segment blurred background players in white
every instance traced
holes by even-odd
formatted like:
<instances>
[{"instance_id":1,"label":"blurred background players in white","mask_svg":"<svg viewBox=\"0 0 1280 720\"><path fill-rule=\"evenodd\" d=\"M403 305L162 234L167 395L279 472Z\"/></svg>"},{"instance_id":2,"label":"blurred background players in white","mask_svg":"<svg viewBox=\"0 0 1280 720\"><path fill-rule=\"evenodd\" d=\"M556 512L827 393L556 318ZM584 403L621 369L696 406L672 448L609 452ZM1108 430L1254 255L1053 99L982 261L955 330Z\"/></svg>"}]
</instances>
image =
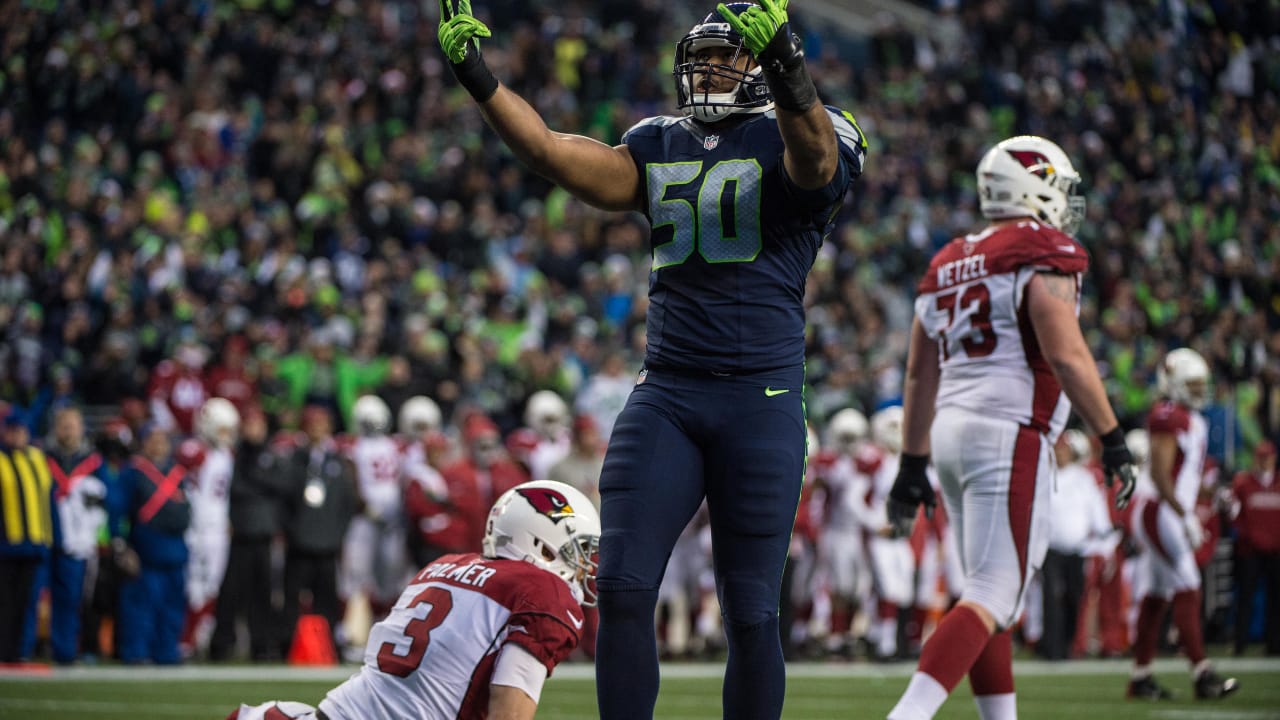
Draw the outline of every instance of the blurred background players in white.
<instances>
[{"instance_id":1,"label":"blurred background players in white","mask_svg":"<svg viewBox=\"0 0 1280 720\"><path fill-rule=\"evenodd\" d=\"M1166 700L1173 695L1153 678L1150 665L1154 657L1165 613L1172 607L1172 621L1178 632L1180 646L1190 662L1194 694L1197 699L1221 698L1239 689L1236 679L1219 677L1205 655L1200 616L1201 575L1194 556L1204 539L1204 530L1194 510L1201 490L1208 440L1207 422L1199 412L1209 401L1209 367L1195 350L1180 348L1167 354L1158 373L1158 388L1162 398L1151 408L1147 421L1150 449L1150 473L1155 493L1134 510L1131 529L1143 548L1140 571L1143 576L1138 584L1143 588L1134 647L1134 662L1127 691L1129 697Z\"/></svg>"},{"instance_id":2,"label":"blurred background players in white","mask_svg":"<svg viewBox=\"0 0 1280 720\"><path fill-rule=\"evenodd\" d=\"M823 612L815 613L810 629L815 639L825 639L825 652L852 656L855 641L854 618L868 596L870 579L868 575L863 536L871 519L867 509L868 479L857 465L857 456L869 434L869 423L858 409L845 408L832 415L827 428L827 450L834 456L834 461L822 467L815 477L818 487L823 493L823 510L817 544L817 563L815 584L825 594Z\"/></svg>"},{"instance_id":3,"label":"blurred background players in white","mask_svg":"<svg viewBox=\"0 0 1280 720\"><path fill-rule=\"evenodd\" d=\"M563 483L536 481L516 486L499 498L488 515L482 553L446 555L421 570L409 582L389 616L372 629L361 669L318 703L327 720L365 720L369 718L500 718L504 720L529 720L534 717L546 677L577 647L583 622L583 607L595 603L594 572L600 532L599 516L588 498ZM269 702L255 707L241 705L227 720L316 719L316 709L302 704Z\"/></svg>"},{"instance_id":4,"label":"blurred background players in white","mask_svg":"<svg viewBox=\"0 0 1280 720\"><path fill-rule=\"evenodd\" d=\"M183 640L183 652L187 657L206 654L214 627L214 610L227 568L231 536L229 508L231 483L235 461L234 450L238 440L241 418L235 406L227 399L214 397L204 401L194 419L195 437L182 441L177 450L177 460L187 468L186 490L191 509L191 521L185 537L189 552L186 582L188 613Z\"/></svg>"},{"instance_id":5,"label":"blurred background players in white","mask_svg":"<svg viewBox=\"0 0 1280 720\"><path fill-rule=\"evenodd\" d=\"M391 413L386 403L377 396L365 395L357 398L352 412L357 434L347 451L354 467L361 511L351 520L343 545L341 596L351 603L367 602L373 619L380 618L389 610L411 569L408 565L404 521L401 448L391 436ZM363 645L368 619L348 614L348 622L344 624L351 645Z\"/></svg>"},{"instance_id":6,"label":"blurred background players in white","mask_svg":"<svg viewBox=\"0 0 1280 720\"><path fill-rule=\"evenodd\" d=\"M1043 629L1036 644L1037 652L1046 659L1059 660L1070 657L1085 588L1085 557L1111 553L1119 540L1112 527L1105 498L1087 464L1092 453L1089 438L1080 430L1072 429L1064 432L1055 445L1057 471L1053 486L1049 546L1037 582L1041 602L1038 606L1029 591L1027 619L1039 615ZM1036 635L1028 630L1025 635Z\"/></svg>"},{"instance_id":7,"label":"blurred background players in white","mask_svg":"<svg viewBox=\"0 0 1280 720\"><path fill-rule=\"evenodd\" d=\"M871 446L864 449L860 456L860 466L870 479L869 510L875 521L868 540L867 549L876 600L876 610L868 633L875 655L882 659L890 659L898 655L899 615L907 612L914 604L916 561L909 537L896 535L892 527L885 522L887 501L899 468L899 455L902 450L903 407L895 405L878 410L871 418Z\"/></svg>"},{"instance_id":8,"label":"blurred background players in white","mask_svg":"<svg viewBox=\"0 0 1280 720\"><path fill-rule=\"evenodd\" d=\"M568 405L556 392L549 390L541 390L532 394L527 401L524 416L525 425L537 434L537 444L530 452L527 460L530 477L537 479L547 479L550 468L569 453L570 445L570 418Z\"/></svg>"}]
</instances>

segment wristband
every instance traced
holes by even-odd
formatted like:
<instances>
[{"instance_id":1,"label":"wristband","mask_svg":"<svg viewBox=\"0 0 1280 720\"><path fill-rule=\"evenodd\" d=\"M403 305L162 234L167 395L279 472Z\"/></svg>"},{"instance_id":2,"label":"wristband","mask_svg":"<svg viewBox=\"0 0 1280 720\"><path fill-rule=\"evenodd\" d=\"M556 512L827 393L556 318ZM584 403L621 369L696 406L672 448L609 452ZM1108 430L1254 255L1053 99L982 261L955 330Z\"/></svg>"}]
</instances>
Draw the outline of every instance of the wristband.
<instances>
[{"instance_id":1,"label":"wristband","mask_svg":"<svg viewBox=\"0 0 1280 720\"><path fill-rule=\"evenodd\" d=\"M789 112L802 113L808 110L818 99L816 88L808 71L798 37L792 34L788 23L784 23L778 30L769 44L759 55L765 81L770 90L776 106Z\"/></svg>"},{"instance_id":2,"label":"wristband","mask_svg":"<svg viewBox=\"0 0 1280 720\"><path fill-rule=\"evenodd\" d=\"M496 92L499 82L484 62L478 49L471 47L462 63L449 63L455 76L461 86L479 103L483 103L489 100Z\"/></svg>"},{"instance_id":3,"label":"wristband","mask_svg":"<svg viewBox=\"0 0 1280 720\"><path fill-rule=\"evenodd\" d=\"M1126 446L1125 434L1121 426L1117 425L1114 429L1099 436L1100 441L1104 447Z\"/></svg>"},{"instance_id":4,"label":"wristband","mask_svg":"<svg viewBox=\"0 0 1280 720\"><path fill-rule=\"evenodd\" d=\"M925 454L920 455L904 453L900 455L900 471L905 472L922 473L926 471L929 463L929 455Z\"/></svg>"}]
</instances>

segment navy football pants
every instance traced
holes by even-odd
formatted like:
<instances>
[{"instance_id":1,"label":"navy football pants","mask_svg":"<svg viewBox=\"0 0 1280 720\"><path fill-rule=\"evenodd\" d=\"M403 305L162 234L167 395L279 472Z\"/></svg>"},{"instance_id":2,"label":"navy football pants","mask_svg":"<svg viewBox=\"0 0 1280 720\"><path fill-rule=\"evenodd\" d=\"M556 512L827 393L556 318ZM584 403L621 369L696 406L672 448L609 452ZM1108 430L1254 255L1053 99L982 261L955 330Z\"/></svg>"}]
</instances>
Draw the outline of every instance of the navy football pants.
<instances>
[{"instance_id":1,"label":"navy football pants","mask_svg":"<svg viewBox=\"0 0 1280 720\"><path fill-rule=\"evenodd\" d=\"M727 376L649 371L634 390L614 427L601 476L602 522L599 581L601 619L596 656L598 702L602 720L652 717L658 689L658 665L654 619L657 590L675 541L706 496L710 515L715 573L729 653L724 686L724 717L739 720L779 718L785 684L778 620L780 586L804 472L806 434L803 401L803 367L747 375Z\"/></svg>"}]
</instances>

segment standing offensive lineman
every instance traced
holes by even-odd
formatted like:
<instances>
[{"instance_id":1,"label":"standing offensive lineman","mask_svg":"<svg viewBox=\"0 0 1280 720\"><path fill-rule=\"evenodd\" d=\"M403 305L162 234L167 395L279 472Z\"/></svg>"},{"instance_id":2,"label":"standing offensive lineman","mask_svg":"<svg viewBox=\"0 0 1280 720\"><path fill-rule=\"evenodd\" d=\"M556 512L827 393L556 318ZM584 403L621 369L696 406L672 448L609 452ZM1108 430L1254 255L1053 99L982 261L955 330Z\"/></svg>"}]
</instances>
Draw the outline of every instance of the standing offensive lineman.
<instances>
[{"instance_id":1,"label":"standing offensive lineman","mask_svg":"<svg viewBox=\"0 0 1280 720\"><path fill-rule=\"evenodd\" d=\"M982 720L1006 720L1016 717L1009 628L1020 614L1027 585L1047 550L1050 491L1054 475L1053 445L1073 407L1094 430L1102 430L1102 461L1109 478L1120 478L1119 504L1127 503L1134 481L1131 457L1078 324L1079 290L1089 259L1071 235L1083 217L1083 199L1073 194L1080 177L1060 147L1040 137L1022 136L1004 140L985 154L976 173L982 212L992 223L981 232L953 240L936 254L918 288L904 396L904 439L899 471L887 504L889 520L902 534L909 530L921 502L931 511L935 498L926 473L930 449L947 509L960 543L966 578L960 601L942 620L923 649L918 668L889 718L907 720L932 717L967 672Z\"/></svg>"},{"instance_id":2,"label":"standing offensive lineman","mask_svg":"<svg viewBox=\"0 0 1280 720\"><path fill-rule=\"evenodd\" d=\"M1209 368L1204 359L1195 351L1185 347L1168 353L1158 373L1159 390L1163 398L1150 409L1147 422L1150 451L1150 474L1155 493L1135 508L1130 527L1143 549L1138 568L1145 593L1141 599L1134 643L1134 662L1127 691L1127 697L1158 700L1172 698L1172 694L1155 681L1150 666L1155 654L1166 611L1172 606L1172 621L1178 632L1179 642L1190 663L1194 696L1199 699L1219 699L1239 689L1237 679L1218 677L1206 657L1201 628L1200 572L1194 555L1204 540L1204 531L1194 509L1201 486L1208 439L1208 424L1199 412L1208 401Z\"/></svg>"},{"instance_id":3,"label":"standing offensive lineman","mask_svg":"<svg viewBox=\"0 0 1280 720\"><path fill-rule=\"evenodd\" d=\"M232 712L227 720L357 720L399 718L532 720L546 678L578 645L584 620L582 607L594 604L594 558L599 543L600 521L588 498L568 485L550 481L535 481L516 486L500 497L489 512L482 556L473 553L444 555L415 574L387 618L372 627L361 670L326 696L316 710L300 703L273 702Z\"/></svg>"},{"instance_id":4,"label":"standing offensive lineman","mask_svg":"<svg viewBox=\"0 0 1280 720\"><path fill-rule=\"evenodd\" d=\"M443 0L439 40L460 83L476 99L486 120L525 164L589 204L606 210L642 210L652 223L646 365L613 430L602 473L601 623L596 657L598 706L603 720L652 717L658 690L658 659L653 618L659 582L675 540L705 497L710 509L717 586L722 602L729 657L723 691L724 715L738 719L779 717L786 683L777 621L781 580L804 471L806 429L803 410L804 292L807 273L851 181L862 169L866 144L851 115L821 105L786 14L787 0L720 5L676 44L674 74L682 117L654 117L636 124L612 147L584 137L553 132L526 102L495 80L480 55L478 40L490 31L469 13L469 0L460 0L456 12Z\"/></svg>"}]
</instances>

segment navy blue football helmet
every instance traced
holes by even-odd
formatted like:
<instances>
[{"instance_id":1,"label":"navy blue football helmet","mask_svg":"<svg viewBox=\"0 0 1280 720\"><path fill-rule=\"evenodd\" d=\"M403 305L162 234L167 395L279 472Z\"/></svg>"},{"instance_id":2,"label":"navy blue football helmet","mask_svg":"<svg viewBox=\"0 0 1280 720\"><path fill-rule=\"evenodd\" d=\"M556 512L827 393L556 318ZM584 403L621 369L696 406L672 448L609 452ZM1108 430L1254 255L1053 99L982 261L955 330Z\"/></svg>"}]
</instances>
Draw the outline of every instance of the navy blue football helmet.
<instances>
[{"instance_id":1,"label":"navy blue football helmet","mask_svg":"<svg viewBox=\"0 0 1280 720\"><path fill-rule=\"evenodd\" d=\"M676 82L678 106L684 114L711 124L736 113L759 113L773 108L773 100L758 63L744 46L742 37L714 10L687 33L677 45L673 73ZM713 92L698 89L698 82L704 76L728 78L736 83L735 89L727 92ZM732 56L728 64L701 61L696 58L700 52L711 47L732 48ZM752 7L754 3L738 2L726 5L730 10L739 14ZM744 55L752 57L747 70L736 69L737 60Z\"/></svg>"}]
</instances>

